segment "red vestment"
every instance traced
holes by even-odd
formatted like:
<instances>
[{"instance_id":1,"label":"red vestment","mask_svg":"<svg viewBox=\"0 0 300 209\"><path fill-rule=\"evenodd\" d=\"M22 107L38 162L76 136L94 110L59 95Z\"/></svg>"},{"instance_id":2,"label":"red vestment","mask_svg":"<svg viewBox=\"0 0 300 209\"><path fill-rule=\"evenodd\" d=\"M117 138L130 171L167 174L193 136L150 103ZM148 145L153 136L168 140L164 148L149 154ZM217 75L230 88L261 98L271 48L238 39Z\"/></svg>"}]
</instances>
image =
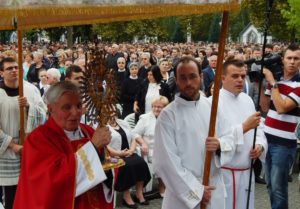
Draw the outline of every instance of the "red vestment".
<instances>
[{"instance_id":1,"label":"red vestment","mask_svg":"<svg viewBox=\"0 0 300 209\"><path fill-rule=\"evenodd\" d=\"M107 203L105 199L101 182L95 187L75 198L76 184L76 163L75 154L76 150L86 143L89 139L85 138L71 142L67 137L62 128L57 125L51 117L44 125L40 126L29 135L25 141L21 165L21 171L13 209L100 209L113 209L113 203ZM79 125L92 136L94 130L85 124Z\"/></svg>"}]
</instances>

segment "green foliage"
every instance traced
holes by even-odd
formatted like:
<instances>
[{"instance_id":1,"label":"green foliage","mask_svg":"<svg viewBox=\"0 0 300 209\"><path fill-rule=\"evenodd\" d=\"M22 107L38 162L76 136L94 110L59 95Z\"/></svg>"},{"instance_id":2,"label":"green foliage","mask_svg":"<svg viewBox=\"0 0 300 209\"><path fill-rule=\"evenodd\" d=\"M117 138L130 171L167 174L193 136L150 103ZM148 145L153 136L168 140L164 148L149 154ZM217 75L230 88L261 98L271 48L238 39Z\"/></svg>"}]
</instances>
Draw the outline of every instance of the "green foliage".
<instances>
[{"instance_id":1,"label":"green foliage","mask_svg":"<svg viewBox=\"0 0 300 209\"><path fill-rule=\"evenodd\" d=\"M29 29L31 30L27 30L23 32L23 37L27 39L27 40L32 42L33 43L37 41L38 41L38 33L42 32L41 31L40 29Z\"/></svg>"},{"instance_id":2,"label":"green foliage","mask_svg":"<svg viewBox=\"0 0 300 209\"><path fill-rule=\"evenodd\" d=\"M82 25L80 26L73 26L73 39L74 41L77 37L81 37L81 41L84 42L84 41L93 40L92 31L92 26L90 25Z\"/></svg>"},{"instance_id":3,"label":"green foliage","mask_svg":"<svg viewBox=\"0 0 300 209\"><path fill-rule=\"evenodd\" d=\"M290 7L289 11L288 9L285 9L281 10L281 14L284 15L282 16L288 19L287 24L288 28L289 28L292 30L296 29L295 30L296 33L298 33L294 35L297 37L300 37L300 20L299 16L300 12L300 4L299 0L288 0L288 2Z\"/></svg>"},{"instance_id":4,"label":"green foliage","mask_svg":"<svg viewBox=\"0 0 300 209\"><path fill-rule=\"evenodd\" d=\"M7 43L8 42L10 38L10 33L11 35L12 31L4 30L5 31L0 31L0 43Z\"/></svg>"},{"instance_id":5,"label":"green foliage","mask_svg":"<svg viewBox=\"0 0 300 209\"><path fill-rule=\"evenodd\" d=\"M164 41L168 39L167 30L164 26L164 21L161 19L157 19L153 20L139 20L128 22L117 22L106 24L93 25L92 29L93 35L101 35L103 41L116 42L132 41L136 37L142 40L145 36L152 37L157 37L158 41Z\"/></svg>"},{"instance_id":6,"label":"green foliage","mask_svg":"<svg viewBox=\"0 0 300 209\"><path fill-rule=\"evenodd\" d=\"M273 6L271 11L270 28L269 34L270 34L274 37L279 40L288 40L292 38L294 38L289 36L289 34L292 34L290 29L288 28L286 22L287 24L288 19L283 16L281 12L283 10L290 10L288 5L287 0L277 0L273 2ZM262 31L264 26L266 7L266 1L264 0L244 0L244 4L243 6L247 8L249 12L251 22L260 30ZM300 1L298 0L294 0L298 2Z\"/></svg>"},{"instance_id":7,"label":"green foliage","mask_svg":"<svg viewBox=\"0 0 300 209\"><path fill-rule=\"evenodd\" d=\"M244 8L243 8L238 12L233 12L229 14L229 25L228 32L230 37L232 41L237 41L238 38L241 31L248 25L250 21L249 19L249 15L248 11Z\"/></svg>"},{"instance_id":8,"label":"green foliage","mask_svg":"<svg viewBox=\"0 0 300 209\"><path fill-rule=\"evenodd\" d=\"M92 30L93 34L100 34L102 38L103 41L116 42L120 42L125 41L126 38L124 34L125 27L123 22L116 22L114 23L97 25L93 25Z\"/></svg>"},{"instance_id":9,"label":"green foliage","mask_svg":"<svg viewBox=\"0 0 300 209\"><path fill-rule=\"evenodd\" d=\"M186 38L186 33L182 32L185 31L180 24L176 23L178 24L175 24L175 27L170 39L173 43L174 42L180 43L185 42Z\"/></svg>"},{"instance_id":10,"label":"green foliage","mask_svg":"<svg viewBox=\"0 0 300 209\"><path fill-rule=\"evenodd\" d=\"M184 42L186 39L186 34L189 27L192 35L192 40L195 41L207 41L210 35L209 31L212 24L214 20L213 19L216 14L205 14L201 15L197 15L187 16L177 17L178 23L180 25L181 31L184 37ZM211 33L213 33L215 29L211 28ZM219 24L217 29L218 31L219 29Z\"/></svg>"},{"instance_id":11,"label":"green foliage","mask_svg":"<svg viewBox=\"0 0 300 209\"><path fill-rule=\"evenodd\" d=\"M57 42L59 41L61 36L62 36L62 34L66 33L66 27L56 27L54 28L50 28L44 29L49 37L51 43L52 42Z\"/></svg>"},{"instance_id":12,"label":"green foliage","mask_svg":"<svg viewBox=\"0 0 300 209\"><path fill-rule=\"evenodd\" d=\"M161 41L184 42L186 41L186 35L188 31L191 32L193 41L207 41L209 34L209 29L212 24L212 21L215 21L217 25L217 29L211 28L212 37L218 37L220 15L218 15L217 19L213 20L216 15L214 14L207 14L205 15L194 15L190 16L170 17L156 19L150 20L140 20L128 22L119 22L106 24L94 25L93 24L92 31L94 35L100 34L103 41L115 42L132 41L134 37L139 37L137 38L142 39L146 36L151 37L157 37L157 41L161 42Z\"/></svg>"},{"instance_id":13,"label":"green foliage","mask_svg":"<svg viewBox=\"0 0 300 209\"><path fill-rule=\"evenodd\" d=\"M219 38L220 31L220 27L221 15L219 14L215 14L213 17L212 21L209 28L208 41L209 42L218 42Z\"/></svg>"}]
</instances>

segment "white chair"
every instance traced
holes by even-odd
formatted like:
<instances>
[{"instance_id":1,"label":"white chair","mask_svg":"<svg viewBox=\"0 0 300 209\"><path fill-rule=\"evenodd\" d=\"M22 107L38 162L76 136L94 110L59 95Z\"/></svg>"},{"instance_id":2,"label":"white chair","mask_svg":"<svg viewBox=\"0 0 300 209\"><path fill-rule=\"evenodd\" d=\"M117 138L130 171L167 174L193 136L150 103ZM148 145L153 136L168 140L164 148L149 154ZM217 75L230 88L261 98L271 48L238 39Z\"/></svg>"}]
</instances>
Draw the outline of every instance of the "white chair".
<instances>
[{"instance_id":1,"label":"white chair","mask_svg":"<svg viewBox=\"0 0 300 209\"><path fill-rule=\"evenodd\" d=\"M124 122L125 120L129 125L132 130L135 126L136 125L135 120L135 113L132 113L128 115L124 118Z\"/></svg>"}]
</instances>

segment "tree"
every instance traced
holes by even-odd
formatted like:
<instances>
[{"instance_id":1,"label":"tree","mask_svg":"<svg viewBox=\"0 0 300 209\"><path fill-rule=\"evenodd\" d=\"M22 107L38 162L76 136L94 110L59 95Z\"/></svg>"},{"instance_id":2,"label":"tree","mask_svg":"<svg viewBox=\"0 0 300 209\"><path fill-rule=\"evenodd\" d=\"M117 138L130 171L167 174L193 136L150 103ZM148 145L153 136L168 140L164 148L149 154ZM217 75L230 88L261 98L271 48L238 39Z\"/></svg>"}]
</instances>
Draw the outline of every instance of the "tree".
<instances>
[{"instance_id":1,"label":"tree","mask_svg":"<svg viewBox=\"0 0 300 209\"><path fill-rule=\"evenodd\" d=\"M39 29L32 29L24 31L23 36L25 38L29 41L31 41L33 43L38 41L38 34L42 31Z\"/></svg>"},{"instance_id":2,"label":"tree","mask_svg":"<svg viewBox=\"0 0 300 209\"><path fill-rule=\"evenodd\" d=\"M288 40L292 38L294 38L289 36L290 35L292 30L289 28L287 26L288 19L283 16L281 12L283 10L290 10L290 8L287 2L287 0L276 0L278 1L273 1L273 6L271 11L270 28L269 34L270 34L274 37L280 40ZM261 31L263 30L265 20L266 4L267 0L244 0L244 6L248 9L250 17L251 22ZM300 2L297 0L295 0L295 2Z\"/></svg>"},{"instance_id":3,"label":"tree","mask_svg":"<svg viewBox=\"0 0 300 209\"><path fill-rule=\"evenodd\" d=\"M4 31L0 31L0 43L5 43L9 42L10 36L10 35L12 32L13 31L5 30Z\"/></svg>"},{"instance_id":4,"label":"tree","mask_svg":"<svg viewBox=\"0 0 300 209\"><path fill-rule=\"evenodd\" d=\"M168 35L167 30L162 23L162 19L155 19L153 20L138 20L127 22L119 22L104 24L93 25L92 30L94 35L100 35L103 41L118 42L122 42L126 41L128 42L132 41L136 37L142 40L145 36L152 37L156 37L160 41L164 41L168 39Z\"/></svg>"},{"instance_id":5,"label":"tree","mask_svg":"<svg viewBox=\"0 0 300 209\"><path fill-rule=\"evenodd\" d=\"M112 23L106 24L101 24L93 25L92 28L92 33L95 35L100 35L102 39L102 41L116 42L120 42L127 41L128 36L127 38L124 34L125 26L124 28L125 23L123 22L116 22Z\"/></svg>"},{"instance_id":6,"label":"tree","mask_svg":"<svg viewBox=\"0 0 300 209\"><path fill-rule=\"evenodd\" d=\"M183 30L181 25L177 23L175 26L174 31L171 36L171 41L176 42L185 42L186 38L186 33L183 32L186 30Z\"/></svg>"},{"instance_id":7,"label":"tree","mask_svg":"<svg viewBox=\"0 0 300 209\"><path fill-rule=\"evenodd\" d=\"M188 25L190 25L192 37L193 42L194 41L207 41L208 39L210 26L213 20L214 14L204 14L202 15L196 15L186 16L176 17L177 21L180 26L180 28L183 38L182 40L185 41L187 32Z\"/></svg>"},{"instance_id":8,"label":"tree","mask_svg":"<svg viewBox=\"0 0 300 209\"><path fill-rule=\"evenodd\" d=\"M66 27L57 27L53 28L50 28L44 29L49 37L51 43L52 42L57 42L59 41L61 36L65 33L66 33Z\"/></svg>"},{"instance_id":9,"label":"tree","mask_svg":"<svg viewBox=\"0 0 300 209\"><path fill-rule=\"evenodd\" d=\"M82 25L78 26L73 26L73 30L72 35L73 33L73 40L75 40L80 37L80 38L82 42L86 41L93 40L92 27L92 25Z\"/></svg>"},{"instance_id":10,"label":"tree","mask_svg":"<svg viewBox=\"0 0 300 209\"><path fill-rule=\"evenodd\" d=\"M237 37L238 38L241 31L248 25L250 21L249 16L248 10L242 7L240 11L238 12L234 12L229 14L229 26L228 30L229 36L232 41L237 41Z\"/></svg>"},{"instance_id":11,"label":"tree","mask_svg":"<svg viewBox=\"0 0 300 209\"><path fill-rule=\"evenodd\" d=\"M211 42L218 42L219 38L220 31L220 27L221 15L219 14L215 14L213 17L212 21L209 28L208 41Z\"/></svg>"},{"instance_id":12,"label":"tree","mask_svg":"<svg viewBox=\"0 0 300 209\"><path fill-rule=\"evenodd\" d=\"M284 17L288 19L287 24L288 28L295 32L296 33L294 37L300 37L300 20L299 16L300 12L300 7L299 0L288 0L288 2L290 7L289 11L288 9L283 9L281 12L283 16ZM294 41L293 39L292 41Z\"/></svg>"}]
</instances>

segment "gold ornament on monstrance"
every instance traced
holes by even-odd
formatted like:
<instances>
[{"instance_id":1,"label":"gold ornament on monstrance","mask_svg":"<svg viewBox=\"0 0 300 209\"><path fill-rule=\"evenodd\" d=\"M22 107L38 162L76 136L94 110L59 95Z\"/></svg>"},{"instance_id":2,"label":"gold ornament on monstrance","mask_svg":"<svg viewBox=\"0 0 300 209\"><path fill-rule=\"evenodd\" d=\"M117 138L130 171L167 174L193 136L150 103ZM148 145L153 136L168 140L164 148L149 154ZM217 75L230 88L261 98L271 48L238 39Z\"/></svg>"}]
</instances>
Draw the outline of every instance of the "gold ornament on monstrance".
<instances>
[{"instance_id":1,"label":"gold ornament on monstrance","mask_svg":"<svg viewBox=\"0 0 300 209\"><path fill-rule=\"evenodd\" d=\"M87 109L86 116L86 120L90 122L90 125L97 124L102 127L106 125L110 118L115 116L116 112L117 94L117 88L116 83L114 77L114 71L106 68L105 56L106 54L103 49L94 49L91 53L90 60L86 66L86 69L84 73L84 78L81 87L81 91L84 103ZM102 165L104 170L108 170L114 168L122 166L125 164L124 160L118 158L114 158L110 157L107 149L105 146L104 151L104 158L102 161Z\"/></svg>"}]
</instances>

